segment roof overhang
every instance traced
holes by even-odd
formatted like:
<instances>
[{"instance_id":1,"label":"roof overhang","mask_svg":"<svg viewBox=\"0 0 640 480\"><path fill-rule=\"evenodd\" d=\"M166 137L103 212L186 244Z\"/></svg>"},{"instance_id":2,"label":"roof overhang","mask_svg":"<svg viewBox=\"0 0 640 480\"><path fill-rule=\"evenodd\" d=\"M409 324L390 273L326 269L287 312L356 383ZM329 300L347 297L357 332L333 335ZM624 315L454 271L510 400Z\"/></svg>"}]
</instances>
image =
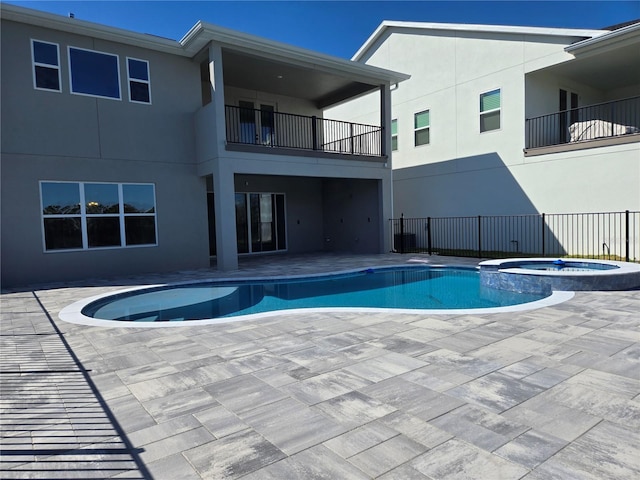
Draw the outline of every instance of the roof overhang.
<instances>
[{"instance_id":1,"label":"roof overhang","mask_svg":"<svg viewBox=\"0 0 640 480\"><path fill-rule=\"evenodd\" d=\"M194 56L212 42L222 47L225 83L253 90L265 90L273 93L308 99L320 109L374 90L385 84L396 84L411 77L408 75L331 56L209 24L204 22L198 22L179 42Z\"/></svg>"},{"instance_id":2,"label":"roof overhang","mask_svg":"<svg viewBox=\"0 0 640 480\"><path fill-rule=\"evenodd\" d=\"M551 66L543 70L552 72L557 75L587 84L602 91L612 90L624 87L640 85L640 22L607 33L597 37L586 39L565 47L565 51L575 57L565 62Z\"/></svg>"},{"instance_id":3,"label":"roof overhang","mask_svg":"<svg viewBox=\"0 0 640 480\"><path fill-rule=\"evenodd\" d=\"M153 50L179 55L188 55L184 51L179 42L161 37L129 31L87 21L62 16L8 4L2 2L0 9L2 19L38 26L80 35L84 35L115 42L133 45Z\"/></svg>"},{"instance_id":4,"label":"roof overhang","mask_svg":"<svg viewBox=\"0 0 640 480\"><path fill-rule=\"evenodd\" d=\"M609 51L613 49L617 49L631 45L637 46L640 41L640 22L638 22L606 33L602 35L580 41L566 47L565 51L572 54L576 57L604 51Z\"/></svg>"}]
</instances>

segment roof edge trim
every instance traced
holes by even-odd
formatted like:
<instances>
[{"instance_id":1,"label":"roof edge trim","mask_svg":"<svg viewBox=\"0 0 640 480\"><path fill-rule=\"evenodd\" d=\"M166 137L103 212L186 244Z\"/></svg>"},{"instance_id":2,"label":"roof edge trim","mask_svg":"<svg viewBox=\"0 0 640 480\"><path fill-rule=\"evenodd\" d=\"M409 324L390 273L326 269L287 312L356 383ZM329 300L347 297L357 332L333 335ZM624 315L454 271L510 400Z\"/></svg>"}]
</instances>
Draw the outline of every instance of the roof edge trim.
<instances>
[{"instance_id":1,"label":"roof edge trim","mask_svg":"<svg viewBox=\"0 0 640 480\"><path fill-rule=\"evenodd\" d=\"M597 36L599 37L588 38L565 47L565 51L569 53L578 53L577 51L605 43L605 42L618 40L622 37L640 33L640 22L639 22L621 28L616 30L609 31L603 35Z\"/></svg>"},{"instance_id":2,"label":"roof edge trim","mask_svg":"<svg viewBox=\"0 0 640 480\"><path fill-rule=\"evenodd\" d=\"M533 27L498 25L467 24L445 23L415 22L384 20L376 29L352 57L351 59L355 61L359 61L365 53L382 34L385 29L392 28L407 28L429 30L464 31L468 31L482 33L502 33L528 35L537 35L558 36L581 37L591 38L601 36L611 32L607 30L575 29L563 28L541 27Z\"/></svg>"},{"instance_id":3,"label":"roof edge trim","mask_svg":"<svg viewBox=\"0 0 640 480\"><path fill-rule=\"evenodd\" d=\"M70 18L59 15L9 4L2 3L0 7L1 19L69 32L74 34L90 36L102 39L136 45L145 48L162 51L179 55L185 55L181 46L177 41L150 34L141 33L74 18Z\"/></svg>"},{"instance_id":4,"label":"roof edge trim","mask_svg":"<svg viewBox=\"0 0 640 480\"><path fill-rule=\"evenodd\" d=\"M199 21L180 41L184 48L193 55L199 51L207 44L212 41L230 49L267 56L272 59L279 58L285 61L296 62L310 66L353 74L392 83L397 83L409 79L410 75L378 67L363 64L339 57L333 56L280 42Z\"/></svg>"}]
</instances>

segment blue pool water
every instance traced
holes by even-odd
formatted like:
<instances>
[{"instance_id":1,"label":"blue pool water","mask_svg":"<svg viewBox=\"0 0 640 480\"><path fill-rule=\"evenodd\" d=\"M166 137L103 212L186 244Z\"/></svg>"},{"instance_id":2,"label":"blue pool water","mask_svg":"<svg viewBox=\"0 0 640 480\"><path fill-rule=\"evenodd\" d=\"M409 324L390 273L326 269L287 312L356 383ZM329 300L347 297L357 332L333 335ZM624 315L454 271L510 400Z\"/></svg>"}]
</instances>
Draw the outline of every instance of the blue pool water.
<instances>
[{"instance_id":1,"label":"blue pool water","mask_svg":"<svg viewBox=\"0 0 640 480\"><path fill-rule=\"evenodd\" d=\"M159 287L122 293L100 299L89 304L82 309L82 314L97 319L137 322L159 322L213 319L292 309L334 307L391 308L400 309L465 309L509 306L540 300L548 295L524 294L480 286L479 274L476 269L457 267L426 267L400 267L363 270L355 273L298 279L211 282Z\"/></svg>"}]
</instances>

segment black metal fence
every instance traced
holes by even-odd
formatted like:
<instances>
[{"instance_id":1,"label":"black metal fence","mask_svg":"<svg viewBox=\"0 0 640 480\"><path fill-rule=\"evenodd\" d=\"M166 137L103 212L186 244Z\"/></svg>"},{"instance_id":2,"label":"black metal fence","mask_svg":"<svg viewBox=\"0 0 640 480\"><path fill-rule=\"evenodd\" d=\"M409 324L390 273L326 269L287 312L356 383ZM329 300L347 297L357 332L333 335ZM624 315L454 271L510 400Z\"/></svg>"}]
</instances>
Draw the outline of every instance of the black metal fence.
<instances>
[{"instance_id":1,"label":"black metal fence","mask_svg":"<svg viewBox=\"0 0 640 480\"><path fill-rule=\"evenodd\" d=\"M635 133L640 133L640 96L626 99L591 105L532 118L526 120L526 149L606 138Z\"/></svg>"},{"instance_id":2,"label":"black metal fence","mask_svg":"<svg viewBox=\"0 0 640 480\"><path fill-rule=\"evenodd\" d=\"M621 212L560 214L540 214L496 216L407 218L391 219L394 249L398 253L422 253L487 258L519 257L524 256L596 258L640 262L640 211L627 211Z\"/></svg>"},{"instance_id":3,"label":"black metal fence","mask_svg":"<svg viewBox=\"0 0 640 480\"><path fill-rule=\"evenodd\" d=\"M382 156L382 127L327 119L314 116L307 116L232 106L227 105L225 114L226 118L226 139L228 143L300 149L353 155L374 156Z\"/></svg>"}]
</instances>

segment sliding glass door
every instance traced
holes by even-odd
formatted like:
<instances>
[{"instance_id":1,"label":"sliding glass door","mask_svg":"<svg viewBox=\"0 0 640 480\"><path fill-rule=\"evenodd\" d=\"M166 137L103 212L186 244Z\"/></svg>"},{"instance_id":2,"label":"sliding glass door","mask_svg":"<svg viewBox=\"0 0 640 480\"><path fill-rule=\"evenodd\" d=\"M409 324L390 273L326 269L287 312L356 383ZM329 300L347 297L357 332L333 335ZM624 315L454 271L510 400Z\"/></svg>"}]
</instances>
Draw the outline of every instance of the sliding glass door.
<instances>
[{"instance_id":1,"label":"sliding glass door","mask_svg":"<svg viewBox=\"0 0 640 480\"><path fill-rule=\"evenodd\" d=\"M238 253L255 253L282 250L286 249L285 207L284 194L262 193L236 193L235 201L236 209L236 224Z\"/></svg>"}]
</instances>

